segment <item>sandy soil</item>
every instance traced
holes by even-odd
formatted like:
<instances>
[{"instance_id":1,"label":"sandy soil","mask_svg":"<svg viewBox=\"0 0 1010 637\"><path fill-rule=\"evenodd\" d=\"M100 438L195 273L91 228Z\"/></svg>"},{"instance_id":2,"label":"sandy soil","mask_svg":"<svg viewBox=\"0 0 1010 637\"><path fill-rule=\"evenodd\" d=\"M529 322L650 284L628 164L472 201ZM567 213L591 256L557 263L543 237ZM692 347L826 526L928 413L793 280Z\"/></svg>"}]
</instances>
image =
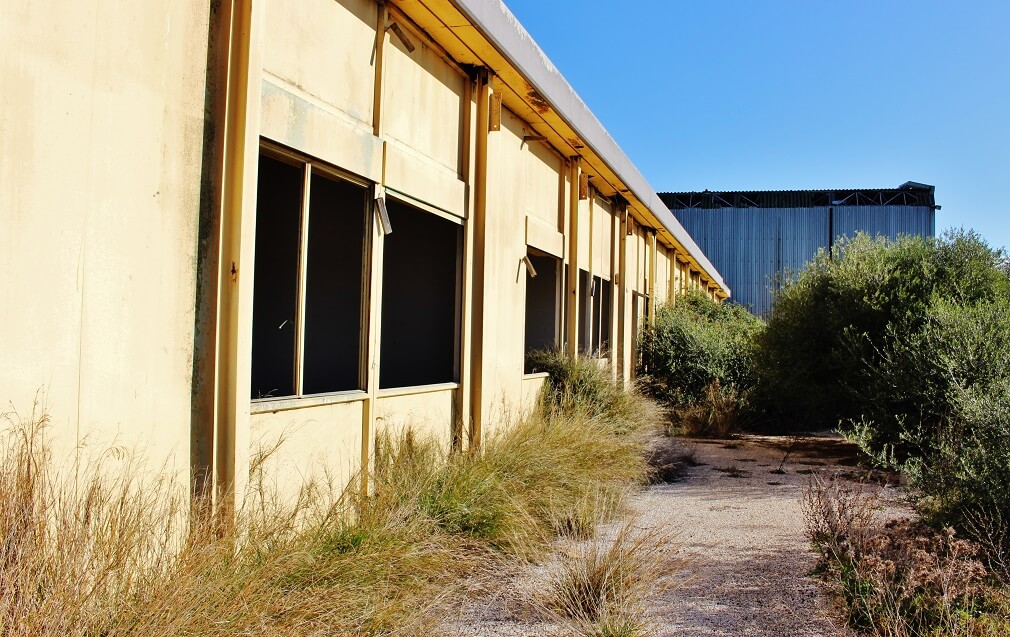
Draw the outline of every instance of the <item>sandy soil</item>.
<instances>
[{"instance_id":1,"label":"sandy soil","mask_svg":"<svg viewBox=\"0 0 1010 637\"><path fill-rule=\"evenodd\" d=\"M794 637L849 637L829 594L809 575L817 561L804 534L801 506L802 492L814 472L845 477L860 475L854 468L855 451L837 438L822 436L782 438L744 436L732 441L686 440L698 463L682 481L649 487L632 497L630 505L635 526L671 533L678 552L679 571L673 576L678 585L649 599L648 612L656 637ZM461 637L565 635L564 629L543 622L530 612L527 600L543 574L535 568L503 576L498 591L478 596L444 626L444 634ZM885 499L898 500L896 488L885 488ZM602 537L612 536L614 527L601 530Z\"/></svg>"}]
</instances>

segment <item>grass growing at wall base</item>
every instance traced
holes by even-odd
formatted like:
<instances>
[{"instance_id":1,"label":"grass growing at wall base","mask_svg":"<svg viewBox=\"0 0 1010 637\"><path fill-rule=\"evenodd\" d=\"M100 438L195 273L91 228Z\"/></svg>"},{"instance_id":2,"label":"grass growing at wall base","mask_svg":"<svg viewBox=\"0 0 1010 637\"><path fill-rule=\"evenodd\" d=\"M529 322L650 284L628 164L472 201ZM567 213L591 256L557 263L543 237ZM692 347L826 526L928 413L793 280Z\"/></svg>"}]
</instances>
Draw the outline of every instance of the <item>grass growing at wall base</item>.
<instances>
[{"instance_id":1,"label":"grass growing at wall base","mask_svg":"<svg viewBox=\"0 0 1010 637\"><path fill-rule=\"evenodd\" d=\"M52 461L44 414L9 415L0 458L0 631L0 636L31 635L415 635L431 630L450 603L459 603L463 578L481 577L502 560L535 558L561 533L589 534L595 522L616 511L626 490L647 476L642 433L649 419L625 420L639 397L631 395L620 417L595 407L587 413L585 398L571 392L561 404L548 399L541 410L490 437L480 451L455 454L407 429L398 434L383 433L377 438L372 493L360 498L353 485L344 493L323 482L305 483L294 501L278 498L262 475L252 475L252 488L231 526L211 520L202 525L187 524L186 494L170 481L141 481L134 470L110 472L100 464L88 465L76 479ZM643 401L640 415L653 412Z\"/></svg>"}]
</instances>

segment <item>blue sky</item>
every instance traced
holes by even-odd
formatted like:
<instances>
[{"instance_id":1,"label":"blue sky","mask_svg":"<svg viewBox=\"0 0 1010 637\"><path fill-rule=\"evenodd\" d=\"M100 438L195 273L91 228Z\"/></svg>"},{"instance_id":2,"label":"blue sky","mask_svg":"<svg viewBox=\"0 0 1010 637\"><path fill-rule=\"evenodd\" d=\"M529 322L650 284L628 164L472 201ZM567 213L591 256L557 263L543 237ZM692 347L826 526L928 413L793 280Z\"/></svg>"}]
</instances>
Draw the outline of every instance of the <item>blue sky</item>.
<instances>
[{"instance_id":1,"label":"blue sky","mask_svg":"<svg viewBox=\"0 0 1010 637\"><path fill-rule=\"evenodd\" d=\"M1010 0L942 2L751 0L682 0L641 3L594 0L504 0L657 191L893 187L910 180L936 185L937 230L959 226L975 228L993 245L1010 247Z\"/></svg>"}]
</instances>

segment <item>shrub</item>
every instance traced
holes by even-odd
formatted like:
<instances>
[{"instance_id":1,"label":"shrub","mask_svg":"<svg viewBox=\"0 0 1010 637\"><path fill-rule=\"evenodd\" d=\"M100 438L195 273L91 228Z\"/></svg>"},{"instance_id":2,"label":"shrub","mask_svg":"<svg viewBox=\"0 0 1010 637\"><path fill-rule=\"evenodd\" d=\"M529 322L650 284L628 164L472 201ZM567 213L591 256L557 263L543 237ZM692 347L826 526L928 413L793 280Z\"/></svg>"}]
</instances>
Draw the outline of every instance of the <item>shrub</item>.
<instances>
[{"instance_id":1,"label":"shrub","mask_svg":"<svg viewBox=\"0 0 1010 637\"><path fill-rule=\"evenodd\" d=\"M655 323L646 326L639 341L640 355L640 373L647 377L646 386L650 394L668 405L676 407L708 401L713 387L722 394L742 398L753 385L756 377L753 356L753 339L762 329L763 323L740 305L716 303L702 293L695 292L657 308Z\"/></svg>"},{"instance_id":2,"label":"shrub","mask_svg":"<svg viewBox=\"0 0 1010 637\"><path fill-rule=\"evenodd\" d=\"M992 302L1010 295L1010 276L1005 252L991 249L976 233L955 230L937 239L903 237L894 242L861 235L839 243L829 252L823 251L777 294L766 330L758 337L757 360L762 376L755 397L760 406L787 426L829 427L845 420L858 420L873 408L892 410L894 403L887 392L867 391L865 369L877 366L891 335L917 333L926 321L931 307L943 301L958 305Z\"/></svg>"},{"instance_id":3,"label":"shrub","mask_svg":"<svg viewBox=\"0 0 1010 637\"><path fill-rule=\"evenodd\" d=\"M963 305L938 300L925 312L920 329L908 334L890 328L877 365L866 369L865 382L870 399L861 419L847 425L844 430L878 461L903 471L920 494L919 508L942 523L966 530L970 519L1001 517L1010 511L1010 377L1010 298Z\"/></svg>"},{"instance_id":4,"label":"shrub","mask_svg":"<svg viewBox=\"0 0 1010 637\"><path fill-rule=\"evenodd\" d=\"M836 577L847 607L850 625L886 637L913 637L929 635L1005 635L1010 628L1010 610L1005 595L990 579L985 568L976 558L978 545L957 537L952 529L937 530L914 519L880 520L875 517L876 496L863 488L836 481L826 482L814 479L804 493L804 515L808 536L822 554L821 573Z\"/></svg>"}]
</instances>

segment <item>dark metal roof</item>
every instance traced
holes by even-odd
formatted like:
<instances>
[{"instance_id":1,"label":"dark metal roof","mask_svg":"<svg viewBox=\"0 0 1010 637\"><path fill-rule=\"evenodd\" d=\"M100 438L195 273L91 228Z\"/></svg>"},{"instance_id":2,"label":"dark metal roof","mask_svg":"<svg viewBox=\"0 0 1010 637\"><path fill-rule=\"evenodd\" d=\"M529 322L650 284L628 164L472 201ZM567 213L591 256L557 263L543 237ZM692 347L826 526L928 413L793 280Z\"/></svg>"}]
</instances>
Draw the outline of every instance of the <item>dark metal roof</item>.
<instances>
[{"instance_id":1,"label":"dark metal roof","mask_svg":"<svg viewBox=\"0 0 1010 637\"><path fill-rule=\"evenodd\" d=\"M941 208L935 204L934 186L909 181L893 189L839 189L805 190L739 191L665 192L658 195L671 210L686 209L749 208L800 208L842 206L925 206L935 209Z\"/></svg>"}]
</instances>

